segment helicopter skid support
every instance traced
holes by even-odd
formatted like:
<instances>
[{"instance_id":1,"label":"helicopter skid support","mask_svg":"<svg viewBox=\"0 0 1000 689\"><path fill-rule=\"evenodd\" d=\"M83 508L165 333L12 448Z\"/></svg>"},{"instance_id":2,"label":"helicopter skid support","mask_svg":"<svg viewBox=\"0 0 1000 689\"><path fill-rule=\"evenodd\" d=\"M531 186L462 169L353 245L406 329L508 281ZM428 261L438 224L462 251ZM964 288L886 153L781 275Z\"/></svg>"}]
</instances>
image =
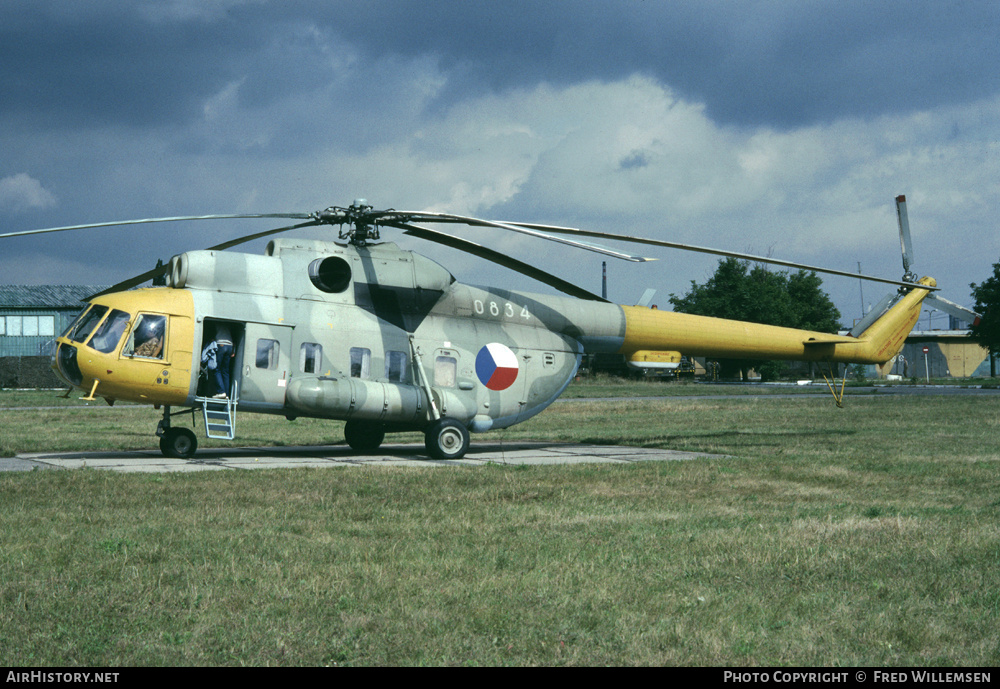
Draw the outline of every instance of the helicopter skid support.
<instances>
[{"instance_id":1,"label":"helicopter skid support","mask_svg":"<svg viewBox=\"0 0 1000 689\"><path fill-rule=\"evenodd\" d=\"M831 363L829 378L826 371L820 370L829 390L833 396L837 407L843 409L843 400L845 392L847 372L846 366L840 385L839 393L835 388L837 375L834 372L833 366Z\"/></svg>"},{"instance_id":2,"label":"helicopter skid support","mask_svg":"<svg viewBox=\"0 0 1000 689\"><path fill-rule=\"evenodd\" d=\"M95 393L100 381L99 379L95 379L92 387L88 395L79 399L86 401L95 401Z\"/></svg>"}]
</instances>

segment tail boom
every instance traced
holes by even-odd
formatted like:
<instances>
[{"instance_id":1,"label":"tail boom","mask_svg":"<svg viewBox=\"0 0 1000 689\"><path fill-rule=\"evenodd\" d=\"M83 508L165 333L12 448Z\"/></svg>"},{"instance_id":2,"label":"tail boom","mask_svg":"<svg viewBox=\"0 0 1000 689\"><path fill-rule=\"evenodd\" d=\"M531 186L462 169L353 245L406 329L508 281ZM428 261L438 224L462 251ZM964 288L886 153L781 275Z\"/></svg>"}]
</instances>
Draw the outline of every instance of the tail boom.
<instances>
[{"instance_id":1,"label":"tail boom","mask_svg":"<svg viewBox=\"0 0 1000 689\"><path fill-rule=\"evenodd\" d=\"M620 353L629 356L640 351L679 351L693 356L814 361L841 363L881 364L896 356L919 316L922 301L929 293L928 289L911 288L909 293L857 337L852 337L724 319L648 309L640 307L622 306L626 323L624 340ZM924 277L917 283L932 288L937 284L932 278Z\"/></svg>"}]
</instances>

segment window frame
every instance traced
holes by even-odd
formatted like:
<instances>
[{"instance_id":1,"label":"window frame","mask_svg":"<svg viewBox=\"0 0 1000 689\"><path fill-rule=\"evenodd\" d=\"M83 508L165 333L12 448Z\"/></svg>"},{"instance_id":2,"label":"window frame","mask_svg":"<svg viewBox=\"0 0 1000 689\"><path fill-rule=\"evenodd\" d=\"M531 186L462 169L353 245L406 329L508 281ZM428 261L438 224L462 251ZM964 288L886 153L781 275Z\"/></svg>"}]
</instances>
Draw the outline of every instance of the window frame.
<instances>
[{"instance_id":1,"label":"window frame","mask_svg":"<svg viewBox=\"0 0 1000 689\"><path fill-rule=\"evenodd\" d=\"M255 354L255 368L262 370L267 370L274 371L278 369L279 358L280 354L280 343L277 339L261 337L257 339ZM264 343L268 343L271 345L261 348Z\"/></svg>"},{"instance_id":2,"label":"window frame","mask_svg":"<svg viewBox=\"0 0 1000 689\"><path fill-rule=\"evenodd\" d=\"M350 357L349 366L350 377L362 379L366 380L371 378L371 350L363 347L351 347L349 353Z\"/></svg>"},{"instance_id":3,"label":"window frame","mask_svg":"<svg viewBox=\"0 0 1000 689\"><path fill-rule=\"evenodd\" d=\"M321 344L313 342L303 342L300 346L299 368L301 373L316 374L321 370L322 366L323 348Z\"/></svg>"},{"instance_id":4,"label":"window frame","mask_svg":"<svg viewBox=\"0 0 1000 689\"><path fill-rule=\"evenodd\" d=\"M457 387L457 368L458 360L456 356L442 353L435 356L434 369L434 386L439 387L452 388Z\"/></svg>"},{"instance_id":5,"label":"window frame","mask_svg":"<svg viewBox=\"0 0 1000 689\"><path fill-rule=\"evenodd\" d=\"M386 380L395 383L405 383L407 380L407 372L409 365L409 356L407 352L395 350L389 350L385 352L384 372Z\"/></svg>"},{"instance_id":6,"label":"window frame","mask_svg":"<svg viewBox=\"0 0 1000 689\"><path fill-rule=\"evenodd\" d=\"M169 317L164 314L144 312L140 312L136 317L129 332L122 350L123 357L162 361L166 359L166 346L169 329ZM162 341L158 353L154 355L142 354L136 354L135 335L145 318L156 319L162 319L162 332L161 337ZM139 345L141 348L145 342Z\"/></svg>"},{"instance_id":7,"label":"window frame","mask_svg":"<svg viewBox=\"0 0 1000 689\"><path fill-rule=\"evenodd\" d=\"M132 318L131 314L120 309L111 309L95 330L92 336L88 338L86 346L103 354L112 354L118 349L126 335L131 336L135 328L129 329ZM113 329L118 329L115 335Z\"/></svg>"}]
</instances>

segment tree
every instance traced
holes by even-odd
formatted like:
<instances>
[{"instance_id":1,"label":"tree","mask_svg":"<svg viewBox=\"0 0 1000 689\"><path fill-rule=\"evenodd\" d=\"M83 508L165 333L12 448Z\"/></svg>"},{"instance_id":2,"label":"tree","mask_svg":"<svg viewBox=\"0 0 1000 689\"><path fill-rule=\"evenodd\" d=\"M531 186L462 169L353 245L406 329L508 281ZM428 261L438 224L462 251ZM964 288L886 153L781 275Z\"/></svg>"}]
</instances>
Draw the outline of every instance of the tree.
<instances>
[{"instance_id":1,"label":"tree","mask_svg":"<svg viewBox=\"0 0 1000 689\"><path fill-rule=\"evenodd\" d=\"M815 273L800 270L788 276L788 293L791 299L793 312L792 327L820 332L837 333L841 326L841 315L829 297L822 289L822 281Z\"/></svg>"},{"instance_id":2,"label":"tree","mask_svg":"<svg viewBox=\"0 0 1000 689\"><path fill-rule=\"evenodd\" d=\"M686 313L817 331L836 333L840 326L840 313L822 289L822 282L815 272L798 271L794 273L772 272L762 265L727 257L720 261L715 273L703 286L692 281L690 291L682 297L671 295L670 301L676 311ZM720 361L723 377L746 376L748 369L755 368L765 377L774 377L781 368L781 364L755 360L741 360Z\"/></svg>"},{"instance_id":3,"label":"tree","mask_svg":"<svg viewBox=\"0 0 1000 689\"><path fill-rule=\"evenodd\" d=\"M990 358L991 376L996 376L994 356L1000 349L1000 263L995 263L993 267L993 276L978 285L971 282L972 295L975 300L974 310L982 315L981 319L970 327L972 338L982 346L988 350Z\"/></svg>"}]
</instances>

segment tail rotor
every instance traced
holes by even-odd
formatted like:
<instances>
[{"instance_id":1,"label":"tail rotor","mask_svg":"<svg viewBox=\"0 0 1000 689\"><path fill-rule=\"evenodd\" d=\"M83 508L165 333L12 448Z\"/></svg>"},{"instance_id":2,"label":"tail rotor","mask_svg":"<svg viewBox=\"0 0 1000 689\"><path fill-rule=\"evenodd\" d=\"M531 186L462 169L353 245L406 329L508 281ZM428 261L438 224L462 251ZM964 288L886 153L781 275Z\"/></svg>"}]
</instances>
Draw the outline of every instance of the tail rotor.
<instances>
[{"instance_id":1,"label":"tail rotor","mask_svg":"<svg viewBox=\"0 0 1000 689\"><path fill-rule=\"evenodd\" d=\"M902 280L906 282L916 282L917 275L910 270L913 262L913 252L907 213L905 195L900 195L895 198L904 273ZM931 302L932 307L955 317L970 324L978 324L981 315L934 293L927 294L927 300Z\"/></svg>"}]
</instances>

